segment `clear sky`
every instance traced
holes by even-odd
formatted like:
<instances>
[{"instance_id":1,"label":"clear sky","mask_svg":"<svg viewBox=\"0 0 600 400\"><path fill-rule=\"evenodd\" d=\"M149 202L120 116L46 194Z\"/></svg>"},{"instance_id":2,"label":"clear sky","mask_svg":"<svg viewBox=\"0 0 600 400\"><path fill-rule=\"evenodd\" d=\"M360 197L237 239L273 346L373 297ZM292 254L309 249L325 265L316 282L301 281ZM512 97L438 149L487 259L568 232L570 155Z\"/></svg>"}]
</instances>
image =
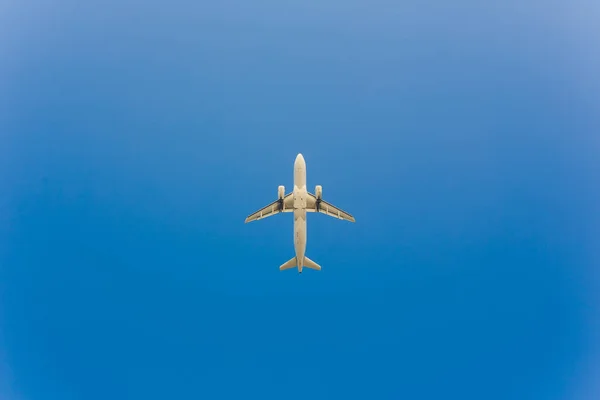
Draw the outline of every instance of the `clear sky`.
<instances>
[{"instance_id":1,"label":"clear sky","mask_svg":"<svg viewBox=\"0 0 600 400\"><path fill-rule=\"evenodd\" d=\"M600 398L599 252L600 56L600 5L583 1L411 1L239 1L72 1L42 2L7 1L0 8L0 398L10 400L181 399L329 399L592 400ZM309 191L321 183L325 199L355 215L355 225L321 215L309 215L307 255L323 267L323 271L279 272L278 266L293 256L292 219L288 213L245 225L244 217L275 199L278 184L291 188L294 157L301 151L307 161Z\"/></svg>"}]
</instances>

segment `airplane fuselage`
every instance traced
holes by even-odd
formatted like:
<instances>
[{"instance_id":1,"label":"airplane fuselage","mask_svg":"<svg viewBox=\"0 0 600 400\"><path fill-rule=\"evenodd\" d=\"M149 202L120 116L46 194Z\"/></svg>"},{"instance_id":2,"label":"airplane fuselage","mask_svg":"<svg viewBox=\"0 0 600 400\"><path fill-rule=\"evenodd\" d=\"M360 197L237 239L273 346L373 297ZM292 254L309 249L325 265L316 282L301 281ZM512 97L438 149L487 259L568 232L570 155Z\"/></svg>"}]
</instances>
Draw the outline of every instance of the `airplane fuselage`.
<instances>
[{"instance_id":1,"label":"airplane fuselage","mask_svg":"<svg viewBox=\"0 0 600 400\"><path fill-rule=\"evenodd\" d=\"M296 255L298 270L301 273L303 268L307 239L307 201L308 193L306 183L306 164L302 155L299 153L294 162L294 179L293 200L294 208L293 212L294 218L294 246Z\"/></svg>"}]
</instances>

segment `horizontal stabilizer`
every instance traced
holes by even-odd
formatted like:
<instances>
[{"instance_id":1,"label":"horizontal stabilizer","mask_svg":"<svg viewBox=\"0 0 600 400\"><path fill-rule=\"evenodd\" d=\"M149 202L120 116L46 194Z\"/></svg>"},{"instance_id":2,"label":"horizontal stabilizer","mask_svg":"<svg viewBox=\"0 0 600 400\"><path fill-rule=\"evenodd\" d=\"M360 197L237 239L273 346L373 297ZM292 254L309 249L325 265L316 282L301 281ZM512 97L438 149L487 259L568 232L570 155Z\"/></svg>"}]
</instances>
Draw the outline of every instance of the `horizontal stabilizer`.
<instances>
[{"instance_id":1,"label":"horizontal stabilizer","mask_svg":"<svg viewBox=\"0 0 600 400\"><path fill-rule=\"evenodd\" d=\"M308 268L315 270L321 270L321 266L316 263L305 256L304 259L304 265L307 269Z\"/></svg>"},{"instance_id":2,"label":"horizontal stabilizer","mask_svg":"<svg viewBox=\"0 0 600 400\"><path fill-rule=\"evenodd\" d=\"M296 257L294 257L279 267L280 271L286 270L288 269L295 268L297 265L297 261Z\"/></svg>"}]
</instances>

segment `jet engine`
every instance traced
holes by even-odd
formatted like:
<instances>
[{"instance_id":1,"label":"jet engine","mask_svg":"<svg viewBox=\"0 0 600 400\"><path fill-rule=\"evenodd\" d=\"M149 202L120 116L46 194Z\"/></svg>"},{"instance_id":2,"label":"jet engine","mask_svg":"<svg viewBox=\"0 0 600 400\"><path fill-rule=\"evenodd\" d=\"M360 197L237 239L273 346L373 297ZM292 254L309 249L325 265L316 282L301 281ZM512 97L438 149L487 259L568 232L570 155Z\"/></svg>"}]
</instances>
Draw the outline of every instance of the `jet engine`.
<instances>
[{"instance_id":1,"label":"jet engine","mask_svg":"<svg viewBox=\"0 0 600 400\"><path fill-rule=\"evenodd\" d=\"M321 200L322 198L322 187L321 185L317 185L315 188L315 195L318 200Z\"/></svg>"},{"instance_id":2,"label":"jet engine","mask_svg":"<svg viewBox=\"0 0 600 400\"><path fill-rule=\"evenodd\" d=\"M282 184L278 188L278 198L277 203L278 201L278 207L279 211L283 211L284 206L285 188Z\"/></svg>"},{"instance_id":3,"label":"jet engine","mask_svg":"<svg viewBox=\"0 0 600 400\"><path fill-rule=\"evenodd\" d=\"M321 207L322 195L322 186L320 185L316 185L315 190L316 204L316 208L317 212L319 212Z\"/></svg>"}]
</instances>

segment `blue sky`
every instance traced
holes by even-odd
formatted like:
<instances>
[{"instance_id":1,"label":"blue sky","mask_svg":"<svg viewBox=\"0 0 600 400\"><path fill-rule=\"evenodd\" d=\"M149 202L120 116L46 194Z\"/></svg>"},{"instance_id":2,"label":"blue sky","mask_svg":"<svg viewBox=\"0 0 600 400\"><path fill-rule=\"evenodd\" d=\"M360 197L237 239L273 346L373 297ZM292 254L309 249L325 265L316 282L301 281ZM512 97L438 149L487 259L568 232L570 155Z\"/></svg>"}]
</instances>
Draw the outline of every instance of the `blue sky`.
<instances>
[{"instance_id":1,"label":"blue sky","mask_svg":"<svg viewBox=\"0 0 600 400\"><path fill-rule=\"evenodd\" d=\"M216 398L547 399L597 399L600 352L598 248L598 178L600 65L597 18L600 8L579 2L507 2L494 6L474 2L252 2L103 2L96 5L64 0L46 4L7 2L0 16L0 269L0 395L8 400ZM309 191L321 183L325 199L356 215L356 225L315 214L309 217L307 255L323 267L322 272L281 272L276 268L293 255L291 217L285 214L246 225L243 218L276 197L278 184L291 188L294 156L301 151L307 161Z\"/></svg>"}]
</instances>

